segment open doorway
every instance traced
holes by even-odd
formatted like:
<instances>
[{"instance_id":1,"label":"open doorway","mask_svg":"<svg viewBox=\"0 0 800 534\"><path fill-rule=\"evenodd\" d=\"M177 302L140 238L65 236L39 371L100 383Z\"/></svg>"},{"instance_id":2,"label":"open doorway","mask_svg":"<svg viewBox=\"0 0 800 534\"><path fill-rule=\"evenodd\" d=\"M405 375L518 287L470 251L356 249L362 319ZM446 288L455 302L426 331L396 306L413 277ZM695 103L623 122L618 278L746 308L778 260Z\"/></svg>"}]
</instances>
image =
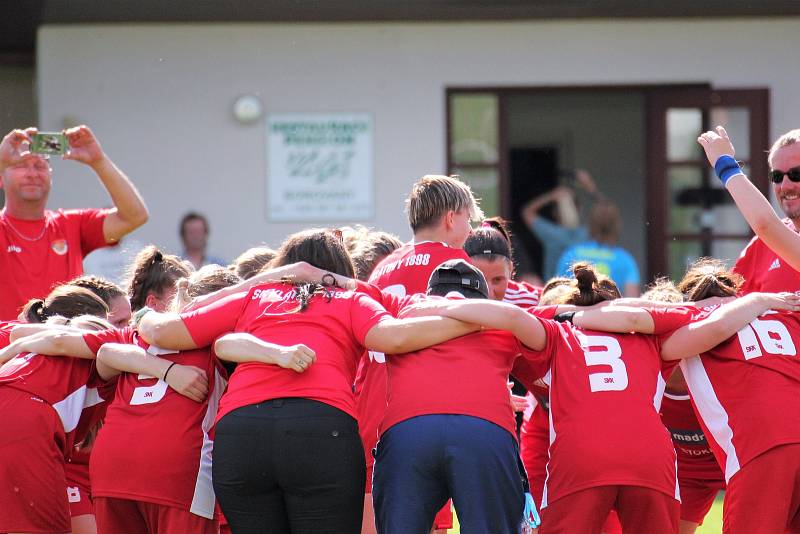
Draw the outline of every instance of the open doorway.
<instances>
[{"instance_id":1,"label":"open doorway","mask_svg":"<svg viewBox=\"0 0 800 534\"><path fill-rule=\"evenodd\" d=\"M619 244L633 255L644 283L658 275L681 276L687 264L706 253L733 260L750 235L746 226L729 224L737 211L726 194L721 196L726 205L719 205L717 185L695 140L697 133L719 123L735 131L747 154L763 154L768 147L768 89L714 90L707 84L679 85L518 88L455 88L447 90L447 110L448 172L462 176L475 190L487 215L500 215L510 221L517 237L515 245L519 271L542 274L542 247L520 218L520 207L529 199L560 184L570 186L575 169L587 169L603 195L618 206L623 220ZM743 158L755 185L768 192L765 158ZM553 220L553 209L542 209L542 217Z\"/></svg>"}]
</instances>

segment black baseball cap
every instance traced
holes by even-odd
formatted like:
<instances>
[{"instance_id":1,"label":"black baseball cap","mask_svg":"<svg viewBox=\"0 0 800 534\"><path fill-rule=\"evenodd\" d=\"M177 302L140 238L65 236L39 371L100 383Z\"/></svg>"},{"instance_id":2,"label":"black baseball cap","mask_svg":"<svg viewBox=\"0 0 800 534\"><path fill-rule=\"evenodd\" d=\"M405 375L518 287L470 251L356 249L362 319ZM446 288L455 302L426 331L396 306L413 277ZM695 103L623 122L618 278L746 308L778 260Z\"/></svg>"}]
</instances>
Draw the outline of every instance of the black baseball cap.
<instances>
[{"instance_id":1,"label":"black baseball cap","mask_svg":"<svg viewBox=\"0 0 800 534\"><path fill-rule=\"evenodd\" d=\"M489 298L489 290L487 282L482 272L472 265L461 259L452 259L444 262L436 267L429 280L427 291L428 295L437 295L444 296L451 292L457 292L468 298Z\"/></svg>"}]
</instances>

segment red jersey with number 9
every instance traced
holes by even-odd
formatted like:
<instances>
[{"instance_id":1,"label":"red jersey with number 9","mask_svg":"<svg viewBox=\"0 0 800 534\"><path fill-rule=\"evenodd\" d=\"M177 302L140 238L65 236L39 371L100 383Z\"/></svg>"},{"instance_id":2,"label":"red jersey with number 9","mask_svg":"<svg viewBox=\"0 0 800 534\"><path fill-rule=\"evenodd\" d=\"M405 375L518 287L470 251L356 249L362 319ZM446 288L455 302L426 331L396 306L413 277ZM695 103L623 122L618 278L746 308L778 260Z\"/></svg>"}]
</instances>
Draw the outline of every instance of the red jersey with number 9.
<instances>
[{"instance_id":1,"label":"red jersey with number 9","mask_svg":"<svg viewBox=\"0 0 800 534\"><path fill-rule=\"evenodd\" d=\"M669 434L661 422L658 410L664 387L658 337L635 334L619 334L582 330L571 325L542 320L548 338L544 353L550 360L550 412L551 422L549 459L542 506L575 492L592 487L611 485L641 486L659 491L678 499L675 453ZM659 314L654 314L657 332L664 331L664 326L659 324Z\"/></svg>"},{"instance_id":2,"label":"red jersey with number 9","mask_svg":"<svg viewBox=\"0 0 800 534\"><path fill-rule=\"evenodd\" d=\"M138 344L152 355L183 365L193 366L205 370L209 385L208 396L204 402L196 402L171 389L164 380L150 376L128 373L120 375L116 395L107 412L104 425L99 433L91 454L90 469L93 496L122 498L176 507L209 519L214 518L215 498L211 481L211 452L214 444L209 435L226 382L226 373L208 347L196 350L170 351L147 345L131 328L84 334L84 340L95 355L104 343Z\"/></svg>"},{"instance_id":3,"label":"red jersey with number 9","mask_svg":"<svg viewBox=\"0 0 800 534\"><path fill-rule=\"evenodd\" d=\"M690 390L697 412L718 462L723 469L727 481L738 472L741 467L760 454L776 446L800 442L800 361L797 356L800 345L800 319L797 314L786 312L768 312L755 320L736 334L707 353L682 361L681 368Z\"/></svg>"}]
</instances>

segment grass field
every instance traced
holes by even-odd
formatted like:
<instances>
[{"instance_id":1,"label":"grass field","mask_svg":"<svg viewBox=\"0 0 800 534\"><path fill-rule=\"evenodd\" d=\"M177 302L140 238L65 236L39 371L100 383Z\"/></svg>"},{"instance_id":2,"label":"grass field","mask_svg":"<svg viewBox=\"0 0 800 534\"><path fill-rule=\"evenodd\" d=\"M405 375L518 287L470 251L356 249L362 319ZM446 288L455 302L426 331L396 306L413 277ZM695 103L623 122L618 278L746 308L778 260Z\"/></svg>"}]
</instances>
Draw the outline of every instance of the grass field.
<instances>
[{"instance_id":1,"label":"grass field","mask_svg":"<svg viewBox=\"0 0 800 534\"><path fill-rule=\"evenodd\" d=\"M720 534L722 531L722 509L723 495L719 494L711 510L705 519L704 523L696 532L696 534ZM454 517L454 529L448 530L449 534L453 534L460 533L457 517Z\"/></svg>"}]
</instances>

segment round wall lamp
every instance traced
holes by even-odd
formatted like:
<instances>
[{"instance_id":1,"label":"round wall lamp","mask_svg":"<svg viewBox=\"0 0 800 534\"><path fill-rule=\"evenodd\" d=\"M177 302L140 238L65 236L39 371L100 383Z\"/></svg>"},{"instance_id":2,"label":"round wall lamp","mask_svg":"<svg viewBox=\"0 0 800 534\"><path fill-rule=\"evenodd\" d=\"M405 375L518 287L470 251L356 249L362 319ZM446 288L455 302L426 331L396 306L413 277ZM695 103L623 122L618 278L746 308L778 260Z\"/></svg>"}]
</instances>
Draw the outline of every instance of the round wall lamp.
<instances>
[{"instance_id":1,"label":"round wall lamp","mask_svg":"<svg viewBox=\"0 0 800 534\"><path fill-rule=\"evenodd\" d=\"M233 114L235 119L242 124L250 124L259 120L263 115L263 104L258 96L250 94L246 94L238 97L233 104Z\"/></svg>"}]
</instances>

